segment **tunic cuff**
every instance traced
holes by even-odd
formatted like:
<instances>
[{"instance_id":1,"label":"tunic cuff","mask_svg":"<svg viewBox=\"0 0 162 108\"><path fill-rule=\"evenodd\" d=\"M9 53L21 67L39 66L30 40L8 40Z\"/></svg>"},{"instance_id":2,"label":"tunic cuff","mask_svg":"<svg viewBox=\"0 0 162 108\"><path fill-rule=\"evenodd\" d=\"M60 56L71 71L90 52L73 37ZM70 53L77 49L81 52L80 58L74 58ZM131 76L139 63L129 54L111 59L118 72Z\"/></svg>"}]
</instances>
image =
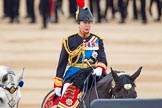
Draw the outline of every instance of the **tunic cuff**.
<instances>
[{"instance_id":1,"label":"tunic cuff","mask_svg":"<svg viewBox=\"0 0 162 108\"><path fill-rule=\"evenodd\" d=\"M96 66L97 67L101 67L102 68L104 73L106 74L107 70L107 66L103 63L102 62L98 62Z\"/></svg>"},{"instance_id":2,"label":"tunic cuff","mask_svg":"<svg viewBox=\"0 0 162 108\"><path fill-rule=\"evenodd\" d=\"M54 88L57 87L62 87L62 78L56 77L54 79Z\"/></svg>"}]
</instances>

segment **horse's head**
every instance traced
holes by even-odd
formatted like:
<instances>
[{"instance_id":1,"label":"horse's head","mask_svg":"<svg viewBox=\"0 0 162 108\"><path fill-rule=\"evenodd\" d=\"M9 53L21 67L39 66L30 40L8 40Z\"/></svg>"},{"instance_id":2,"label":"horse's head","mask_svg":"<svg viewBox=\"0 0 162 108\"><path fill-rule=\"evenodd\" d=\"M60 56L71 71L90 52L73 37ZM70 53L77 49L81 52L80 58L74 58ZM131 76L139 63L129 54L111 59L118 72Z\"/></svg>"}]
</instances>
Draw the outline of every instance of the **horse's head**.
<instances>
[{"instance_id":1,"label":"horse's head","mask_svg":"<svg viewBox=\"0 0 162 108\"><path fill-rule=\"evenodd\" d=\"M141 67L132 75L131 76L123 72L119 71L114 71L111 67L111 70L114 81L112 81L112 92L111 90L113 98L136 98L137 96L137 94L135 88L136 86L134 81L136 80L136 79L140 74L142 67Z\"/></svg>"},{"instance_id":2,"label":"horse's head","mask_svg":"<svg viewBox=\"0 0 162 108\"><path fill-rule=\"evenodd\" d=\"M20 91L19 86L23 78L23 73L24 73L22 69L21 73L20 71L17 76L14 73L9 67L4 66L0 66L0 108L17 108L18 106L19 100L20 102L21 95Z\"/></svg>"}]
</instances>

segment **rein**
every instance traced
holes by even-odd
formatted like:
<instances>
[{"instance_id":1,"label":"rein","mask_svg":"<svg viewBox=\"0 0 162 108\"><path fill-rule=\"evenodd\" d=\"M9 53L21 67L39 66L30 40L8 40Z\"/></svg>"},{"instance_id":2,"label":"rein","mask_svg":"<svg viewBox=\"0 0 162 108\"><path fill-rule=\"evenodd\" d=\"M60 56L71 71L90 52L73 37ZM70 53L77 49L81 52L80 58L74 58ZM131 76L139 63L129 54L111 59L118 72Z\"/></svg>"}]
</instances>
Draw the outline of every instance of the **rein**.
<instances>
[{"instance_id":1,"label":"rein","mask_svg":"<svg viewBox=\"0 0 162 108\"><path fill-rule=\"evenodd\" d=\"M83 96L82 96L80 100L79 98L80 103L84 104L83 105L83 108L87 108L86 107L84 99L87 93L88 89L89 79L91 75L91 72L87 77L85 81L84 80L83 92ZM79 107L80 107L80 106L79 105Z\"/></svg>"},{"instance_id":2,"label":"rein","mask_svg":"<svg viewBox=\"0 0 162 108\"><path fill-rule=\"evenodd\" d=\"M111 95L112 100L113 99L116 99L116 97L114 93L113 94L113 89L112 87L109 91L109 92Z\"/></svg>"},{"instance_id":3,"label":"rein","mask_svg":"<svg viewBox=\"0 0 162 108\"><path fill-rule=\"evenodd\" d=\"M94 81L93 79L94 83L95 92L98 100L99 98L98 91L97 90L97 86L95 85L97 85L96 81L97 83L96 79L96 75L93 75L93 77Z\"/></svg>"},{"instance_id":4,"label":"rein","mask_svg":"<svg viewBox=\"0 0 162 108\"><path fill-rule=\"evenodd\" d=\"M111 85L111 89L109 91L110 95L111 93L111 98L114 99L116 99L115 92L114 87L115 89L115 84L114 80L112 80ZM122 88L128 91L132 88L132 85L130 84L124 84L124 88Z\"/></svg>"},{"instance_id":5,"label":"rein","mask_svg":"<svg viewBox=\"0 0 162 108\"><path fill-rule=\"evenodd\" d=\"M0 83L0 87L4 89L5 89L5 85Z\"/></svg>"},{"instance_id":6,"label":"rein","mask_svg":"<svg viewBox=\"0 0 162 108\"><path fill-rule=\"evenodd\" d=\"M9 88L5 85L1 83L0 82L0 87L8 91L12 94L17 90L19 85L16 86L16 88L14 87L13 86Z\"/></svg>"},{"instance_id":7,"label":"rein","mask_svg":"<svg viewBox=\"0 0 162 108\"><path fill-rule=\"evenodd\" d=\"M80 101L83 105L83 108L87 108L86 107L84 99L87 93L88 89L89 81L89 79L91 75L91 72L87 77L85 81L84 82L83 91L83 95L80 100ZM97 99L99 98L96 84L96 75L93 75L93 80L91 86L91 88L89 90L91 90L93 86L94 83L94 85L95 92Z\"/></svg>"},{"instance_id":8,"label":"rein","mask_svg":"<svg viewBox=\"0 0 162 108\"><path fill-rule=\"evenodd\" d=\"M81 99L80 98L80 103L83 103L83 108L87 108L86 107L84 100L84 99L86 95L88 90L89 80L89 79L92 74L90 71L90 74L89 74L84 82L83 91L83 95ZM96 84L96 75L93 75L93 79L91 87L89 90L93 89L92 88L93 82L94 84L95 92L98 100L98 98L99 98L97 89ZM84 61L85 62L93 69L91 70L94 70L94 68L89 62L86 58Z\"/></svg>"},{"instance_id":9,"label":"rein","mask_svg":"<svg viewBox=\"0 0 162 108\"><path fill-rule=\"evenodd\" d=\"M113 99L117 98L116 97L114 93L113 90L115 86L115 81L113 79L111 82L111 89L109 91L110 95L111 93L111 98Z\"/></svg>"}]
</instances>

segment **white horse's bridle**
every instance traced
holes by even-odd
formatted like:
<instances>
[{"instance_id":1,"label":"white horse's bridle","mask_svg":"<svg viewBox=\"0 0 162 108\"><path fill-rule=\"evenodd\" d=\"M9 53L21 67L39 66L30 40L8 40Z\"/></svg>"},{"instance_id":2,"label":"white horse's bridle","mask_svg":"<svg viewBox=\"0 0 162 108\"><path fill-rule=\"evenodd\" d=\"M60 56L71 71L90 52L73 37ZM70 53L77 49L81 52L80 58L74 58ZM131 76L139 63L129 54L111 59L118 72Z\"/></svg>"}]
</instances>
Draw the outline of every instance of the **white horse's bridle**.
<instances>
[{"instance_id":1,"label":"white horse's bridle","mask_svg":"<svg viewBox=\"0 0 162 108\"><path fill-rule=\"evenodd\" d=\"M16 102L16 98L18 94L18 85L16 88L12 86L13 87L9 88L3 84L0 84L0 87L4 89L4 92L7 98L8 102L8 104L9 108L14 108L16 104L18 107L18 103ZM9 94L12 96L11 98L9 95Z\"/></svg>"},{"instance_id":2,"label":"white horse's bridle","mask_svg":"<svg viewBox=\"0 0 162 108\"><path fill-rule=\"evenodd\" d=\"M8 106L10 106L7 108L15 108L16 105L18 108L18 103L16 99L16 98L18 94L18 84L16 87L12 86L10 88L3 84L0 84L0 87L3 89L4 93L6 96L8 102Z\"/></svg>"}]
</instances>

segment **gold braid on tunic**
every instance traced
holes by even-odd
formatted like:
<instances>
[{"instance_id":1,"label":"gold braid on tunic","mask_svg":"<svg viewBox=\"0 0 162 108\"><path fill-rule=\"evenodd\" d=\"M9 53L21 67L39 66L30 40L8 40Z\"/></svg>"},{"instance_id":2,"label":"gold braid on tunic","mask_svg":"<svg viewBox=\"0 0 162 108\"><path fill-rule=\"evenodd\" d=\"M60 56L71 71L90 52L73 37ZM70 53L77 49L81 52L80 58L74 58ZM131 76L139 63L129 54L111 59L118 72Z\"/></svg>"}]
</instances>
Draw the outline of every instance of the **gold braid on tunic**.
<instances>
[{"instance_id":1,"label":"gold braid on tunic","mask_svg":"<svg viewBox=\"0 0 162 108\"><path fill-rule=\"evenodd\" d=\"M74 66L78 61L81 54L84 55L85 47L85 42L84 42L78 46L75 50L71 51L73 50L70 50L68 42L68 38L70 37L67 37L63 39L63 44L65 49L69 55L68 60L68 65L70 66ZM75 57L77 56L76 60L74 62L71 60Z\"/></svg>"}]
</instances>

